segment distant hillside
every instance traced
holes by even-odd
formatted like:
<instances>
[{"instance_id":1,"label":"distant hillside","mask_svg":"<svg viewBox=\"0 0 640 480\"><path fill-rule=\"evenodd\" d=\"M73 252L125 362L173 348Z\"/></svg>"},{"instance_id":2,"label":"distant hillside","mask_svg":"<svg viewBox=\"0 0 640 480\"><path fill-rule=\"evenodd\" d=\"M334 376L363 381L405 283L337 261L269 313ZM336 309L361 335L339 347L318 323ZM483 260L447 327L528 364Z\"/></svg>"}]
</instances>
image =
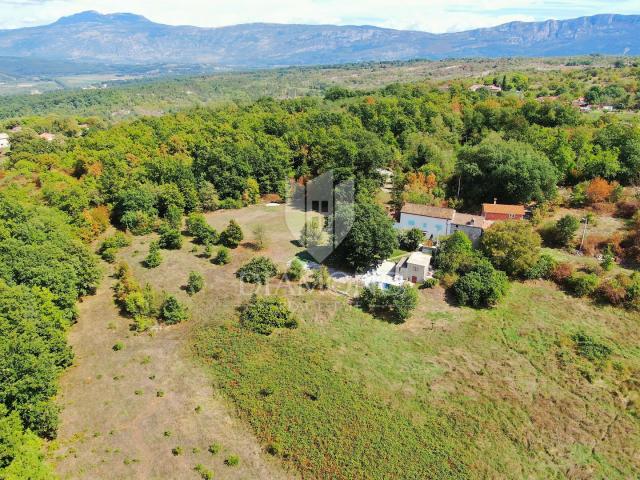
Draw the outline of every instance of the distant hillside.
<instances>
[{"instance_id":1,"label":"distant hillside","mask_svg":"<svg viewBox=\"0 0 640 480\"><path fill-rule=\"evenodd\" d=\"M181 64L208 64L233 67L269 67L283 65L314 65L372 61L403 60L415 58L435 59L462 57L548 56L596 53L640 55L640 15L599 15L568 20L536 22L514 22L495 27L448 34L436 34L414 31L404 31L364 26L249 24L217 28L200 28L188 26L171 26L154 23L143 17L127 13L104 15L94 12L85 12L65 17L50 25L10 30L0 30L0 56L24 57L110 63L141 64L174 62Z\"/></svg>"}]
</instances>

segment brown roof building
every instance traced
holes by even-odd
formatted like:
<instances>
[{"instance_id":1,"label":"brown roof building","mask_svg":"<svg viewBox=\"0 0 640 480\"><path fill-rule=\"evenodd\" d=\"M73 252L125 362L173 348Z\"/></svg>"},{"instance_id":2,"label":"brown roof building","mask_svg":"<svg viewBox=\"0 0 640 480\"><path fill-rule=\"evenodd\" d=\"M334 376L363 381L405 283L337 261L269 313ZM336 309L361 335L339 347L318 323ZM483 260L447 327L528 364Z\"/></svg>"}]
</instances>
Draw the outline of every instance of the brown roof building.
<instances>
[{"instance_id":1,"label":"brown roof building","mask_svg":"<svg viewBox=\"0 0 640 480\"><path fill-rule=\"evenodd\" d=\"M498 203L489 204L491 203L486 203L482 205L482 216L487 220L500 220L519 219L523 219L525 215L525 210L524 206L520 205L496 204Z\"/></svg>"}]
</instances>

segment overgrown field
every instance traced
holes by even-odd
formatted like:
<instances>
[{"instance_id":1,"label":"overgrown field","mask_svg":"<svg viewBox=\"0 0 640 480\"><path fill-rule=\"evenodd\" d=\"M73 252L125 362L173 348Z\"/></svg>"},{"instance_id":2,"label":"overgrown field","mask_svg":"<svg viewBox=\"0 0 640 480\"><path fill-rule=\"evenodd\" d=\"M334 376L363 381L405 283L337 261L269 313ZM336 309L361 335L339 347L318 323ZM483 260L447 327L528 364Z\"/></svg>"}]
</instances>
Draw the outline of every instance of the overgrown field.
<instances>
[{"instance_id":1,"label":"overgrown field","mask_svg":"<svg viewBox=\"0 0 640 480\"><path fill-rule=\"evenodd\" d=\"M637 407L640 365L637 316L569 298L548 283L514 284L505 303L491 311L450 308L438 292L423 293L419 311L403 326L387 324L358 311L339 298L336 314L325 315L299 298L291 300L304 321L300 329L281 331L267 337L241 330L232 319L213 323L196 334L195 351L207 363L218 387L234 402L241 416L249 423L268 452L283 459L309 478L630 478L640 467L636 449L640 442L640 426ZM612 349L606 356L595 355L603 349ZM330 304L326 298L319 305Z\"/></svg>"}]
</instances>

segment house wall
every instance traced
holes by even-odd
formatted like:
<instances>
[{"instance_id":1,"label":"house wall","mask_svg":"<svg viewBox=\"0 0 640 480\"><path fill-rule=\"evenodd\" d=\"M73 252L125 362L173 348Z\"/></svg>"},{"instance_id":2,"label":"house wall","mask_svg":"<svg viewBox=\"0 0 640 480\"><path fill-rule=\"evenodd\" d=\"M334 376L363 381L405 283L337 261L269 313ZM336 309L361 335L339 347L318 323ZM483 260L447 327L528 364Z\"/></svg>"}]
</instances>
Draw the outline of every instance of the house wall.
<instances>
[{"instance_id":1,"label":"house wall","mask_svg":"<svg viewBox=\"0 0 640 480\"><path fill-rule=\"evenodd\" d=\"M401 229L405 229L418 228L425 232L427 239L434 239L447 235L450 221L449 220L423 216L413 214L401 213L399 224L397 226Z\"/></svg>"},{"instance_id":2,"label":"house wall","mask_svg":"<svg viewBox=\"0 0 640 480\"><path fill-rule=\"evenodd\" d=\"M428 267L406 263L404 267L400 269L400 274L402 278L410 282L415 275L416 278L416 282L419 283L426 281Z\"/></svg>"},{"instance_id":3,"label":"house wall","mask_svg":"<svg viewBox=\"0 0 640 480\"><path fill-rule=\"evenodd\" d=\"M483 215L486 220L504 220L517 219L519 220L524 218L524 216L522 215L517 214L517 215L512 214L490 213L483 212Z\"/></svg>"},{"instance_id":4,"label":"house wall","mask_svg":"<svg viewBox=\"0 0 640 480\"><path fill-rule=\"evenodd\" d=\"M449 235L459 230L464 232L471 240L474 247L477 247L483 232L481 228L473 226L465 225L461 225L451 224L450 226Z\"/></svg>"}]
</instances>

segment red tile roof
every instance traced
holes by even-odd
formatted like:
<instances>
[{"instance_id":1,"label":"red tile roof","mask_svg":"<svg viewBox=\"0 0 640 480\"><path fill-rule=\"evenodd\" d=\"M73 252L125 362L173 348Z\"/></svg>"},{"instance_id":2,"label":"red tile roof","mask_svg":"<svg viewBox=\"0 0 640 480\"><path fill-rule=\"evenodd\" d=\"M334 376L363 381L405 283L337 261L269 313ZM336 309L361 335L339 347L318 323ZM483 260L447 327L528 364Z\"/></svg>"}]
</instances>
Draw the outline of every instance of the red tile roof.
<instances>
[{"instance_id":1,"label":"red tile roof","mask_svg":"<svg viewBox=\"0 0 640 480\"><path fill-rule=\"evenodd\" d=\"M524 206L520 205L514 205L498 204L486 203L482 205L483 213L505 214L518 215L524 216L525 210Z\"/></svg>"}]
</instances>

